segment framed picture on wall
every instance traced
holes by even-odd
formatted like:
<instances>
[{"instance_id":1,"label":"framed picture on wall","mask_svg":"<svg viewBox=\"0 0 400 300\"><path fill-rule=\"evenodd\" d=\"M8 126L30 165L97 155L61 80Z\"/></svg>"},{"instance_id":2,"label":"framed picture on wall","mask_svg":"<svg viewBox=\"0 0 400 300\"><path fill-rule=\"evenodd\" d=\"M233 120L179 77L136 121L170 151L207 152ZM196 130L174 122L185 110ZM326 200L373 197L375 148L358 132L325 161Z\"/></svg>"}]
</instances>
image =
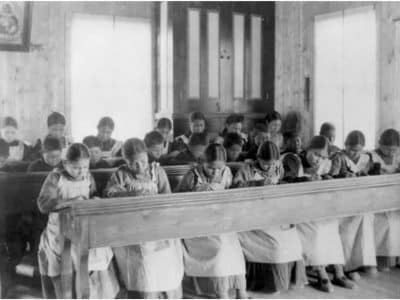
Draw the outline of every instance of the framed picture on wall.
<instances>
[{"instance_id":1,"label":"framed picture on wall","mask_svg":"<svg viewBox=\"0 0 400 300\"><path fill-rule=\"evenodd\" d=\"M31 3L27 2L22 2L0 1L0 51L29 51L31 26Z\"/></svg>"}]
</instances>

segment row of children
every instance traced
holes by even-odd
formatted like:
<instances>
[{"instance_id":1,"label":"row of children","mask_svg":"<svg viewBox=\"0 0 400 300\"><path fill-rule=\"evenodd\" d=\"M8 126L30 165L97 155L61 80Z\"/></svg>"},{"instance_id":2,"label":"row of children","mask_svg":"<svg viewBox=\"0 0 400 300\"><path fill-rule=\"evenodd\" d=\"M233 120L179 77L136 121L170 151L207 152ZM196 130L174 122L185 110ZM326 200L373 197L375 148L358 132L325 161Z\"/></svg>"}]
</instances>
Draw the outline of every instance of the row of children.
<instances>
[{"instance_id":1,"label":"row of children","mask_svg":"<svg viewBox=\"0 0 400 300\"><path fill-rule=\"evenodd\" d=\"M308 282L304 267L309 266L317 275L319 289L331 293L334 284L346 288L353 288L361 270L370 276L375 276L377 263L382 271L397 265L400 254L400 211L383 212L342 218L279 226L239 233L231 233L180 240L168 240L144 243L125 247L92 249L89 255L90 283L91 298L114 298L121 289L127 290L129 298L182 297L182 281L185 273L187 283L199 294L225 298L231 297L234 291L236 298L246 298L246 288L257 289L266 287L275 292L288 289L290 285L302 286ZM398 172L400 164L398 153L400 142L400 134L394 129L385 130L379 139L379 148L371 153L364 152L365 136L359 131L353 131L347 136L344 151L334 147L334 127L326 123L319 135L312 138L306 150L301 151L299 135L285 136L286 151L281 156L277 141L261 141L251 163L245 163L234 176L226 164L228 156L224 146L217 142L210 143L201 154L202 159L185 175L177 188L177 192L212 191L258 185L266 185L309 180L320 180L342 177L392 173ZM42 235L38 253L43 285L44 297L60 296L61 248L58 214L53 210L63 201L88 199L96 195L95 183L89 171L90 155L88 148L82 144L72 144L68 149L64 165L49 174L42 188L38 201L40 211L49 214L48 224ZM148 146L139 139L134 138L126 140L121 149L126 163L119 167L111 177L102 197L123 197L172 192L165 172L158 162L150 160L152 144ZM189 152L190 141L198 132L192 127L192 133L189 137ZM328 275L328 266L332 266L333 280Z\"/></svg>"},{"instance_id":2,"label":"row of children","mask_svg":"<svg viewBox=\"0 0 400 300\"><path fill-rule=\"evenodd\" d=\"M149 151L150 159L159 161L162 165L167 164L171 165L192 163L200 160L206 146L211 142L224 144L228 152L228 161L243 160L247 158L254 158L257 151L257 147L266 139L272 140L282 147L282 136L280 132L281 117L277 112L267 115L267 124L257 124L254 135L247 136L242 130L244 120L243 116L234 114L229 116L226 121L226 126L221 134L211 139L207 133L205 116L199 112L193 112L189 118L190 130L185 134L172 139L172 122L167 118L160 119L157 123L156 129L145 136L144 140ZM67 146L71 144L71 139L67 137L65 132L66 122L65 117L56 111L49 115L47 120L48 134L43 140L38 140L33 147L18 138L18 123L13 117L6 117L2 123L0 143L0 170L5 171L12 171L19 165L11 163L20 161L32 162L28 168L29 172L40 171L49 171L60 165L62 157L65 153ZM91 151L91 169L116 167L124 162L110 158L122 158L121 147L123 143L111 138L115 125L113 120L109 117L102 117L97 126L98 132L97 136L88 136L82 141Z\"/></svg>"}]
</instances>

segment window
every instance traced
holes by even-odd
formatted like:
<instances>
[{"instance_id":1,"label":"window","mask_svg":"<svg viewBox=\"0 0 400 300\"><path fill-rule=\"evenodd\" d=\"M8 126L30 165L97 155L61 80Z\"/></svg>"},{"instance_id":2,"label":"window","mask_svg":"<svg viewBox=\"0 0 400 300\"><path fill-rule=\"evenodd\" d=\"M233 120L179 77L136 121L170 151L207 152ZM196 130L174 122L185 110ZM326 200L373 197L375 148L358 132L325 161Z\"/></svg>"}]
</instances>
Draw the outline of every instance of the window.
<instances>
[{"instance_id":1,"label":"window","mask_svg":"<svg viewBox=\"0 0 400 300\"><path fill-rule=\"evenodd\" d=\"M219 98L219 13L210 11L207 14L207 21L208 55L208 96L211 98Z\"/></svg>"},{"instance_id":2,"label":"window","mask_svg":"<svg viewBox=\"0 0 400 300\"><path fill-rule=\"evenodd\" d=\"M99 119L104 116L111 116L116 124L114 137L123 140L130 137L141 137L152 128L152 56L151 23L150 19L78 14L73 16L71 27L71 43L70 47L71 59L71 105L72 133L74 140L81 141L84 136L91 134L96 134L96 129Z\"/></svg>"},{"instance_id":3,"label":"window","mask_svg":"<svg viewBox=\"0 0 400 300\"><path fill-rule=\"evenodd\" d=\"M332 122L336 127L336 145L343 146L346 135L353 130L361 130L366 137L366 148L371 149L375 147L376 137L376 115L377 81L376 68L377 62L376 27L375 10L370 6L362 8L347 10L332 14L317 16L315 20L314 34L315 52L314 86L315 92L314 119L314 128L317 133L323 122Z\"/></svg>"},{"instance_id":4,"label":"window","mask_svg":"<svg viewBox=\"0 0 400 300\"><path fill-rule=\"evenodd\" d=\"M244 99L244 40L245 42L244 35L244 24L245 17L243 14L239 14L235 13L233 16L233 53L234 75L234 98Z\"/></svg>"},{"instance_id":5,"label":"window","mask_svg":"<svg viewBox=\"0 0 400 300\"><path fill-rule=\"evenodd\" d=\"M189 85L189 98L200 98L200 11L197 9L189 9L188 14L188 69L189 79L188 77Z\"/></svg>"},{"instance_id":6,"label":"window","mask_svg":"<svg viewBox=\"0 0 400 300\"><path fill-rule=\"evenodd\" d=\"M251 15L251 81L250 79L251 84L250 93L251 91L250 98L261 98L261 73L262 59L261 55L262 49L262 17L253 15Z\"/></svg>"}]
</instances>

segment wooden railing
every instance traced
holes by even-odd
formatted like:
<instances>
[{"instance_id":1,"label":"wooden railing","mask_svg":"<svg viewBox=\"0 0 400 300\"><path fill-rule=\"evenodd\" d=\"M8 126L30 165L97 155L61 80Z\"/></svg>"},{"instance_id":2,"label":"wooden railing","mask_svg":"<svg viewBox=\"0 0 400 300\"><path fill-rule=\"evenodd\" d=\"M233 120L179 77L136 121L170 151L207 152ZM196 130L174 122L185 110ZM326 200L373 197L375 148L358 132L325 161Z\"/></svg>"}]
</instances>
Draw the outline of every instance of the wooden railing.
<instances>
[{"instance_id":1,"label":"wooden railing","mask_svg":"<svg viewBox=\"0 0 400 300\"><path fill-rule=\"evenodd\" d=\"M63 256L63 264L68 265L70 261L70 248L73 243L78 251L78 267L77 274L79 283L78 296L85 299L89 296L88 273L88 253L90 248L105 246L120 246L136 244L141 242L172 238L187 238L229 232L236 232L268 227L272 225L287 224L295 224L311 220L345 216L371 212L400 209L400 175L384 175L378 176L292 184L247 188L214 192L185 193L139 197L115 198L92 200L70 203L66 206L59 206L63 233L66 238ZM68 277L63 275L64 285ZM65 297L70 297L66 290Z\"/></svg>"}]
</instances>

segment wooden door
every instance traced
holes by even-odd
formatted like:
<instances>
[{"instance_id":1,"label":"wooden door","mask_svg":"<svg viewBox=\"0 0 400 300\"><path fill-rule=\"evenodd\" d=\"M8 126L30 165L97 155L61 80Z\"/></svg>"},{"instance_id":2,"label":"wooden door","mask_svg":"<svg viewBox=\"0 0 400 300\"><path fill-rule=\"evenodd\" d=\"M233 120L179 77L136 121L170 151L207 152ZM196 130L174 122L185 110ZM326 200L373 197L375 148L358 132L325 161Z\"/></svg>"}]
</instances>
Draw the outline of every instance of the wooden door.
<instances>
[{"instance_id":1,"label":"wooden door","mask_svg":"<svg viewBox=\"0 0 400 300\"><path fill-rule=\"evenodd\" d=\"M170 16L172 20L174 53L173 57L174 97L174 116L176 128L179 132L188 113L199 110L205 113L208 117L210 130L219 130L228 114L233 112L245 114L249 119L260 118L273 108L274 86L274 2L254 2L250 3L236 2L232 3L216 2L192 2L188 3L176 2L170 5Z\"/></svg>"}]
</instances>

